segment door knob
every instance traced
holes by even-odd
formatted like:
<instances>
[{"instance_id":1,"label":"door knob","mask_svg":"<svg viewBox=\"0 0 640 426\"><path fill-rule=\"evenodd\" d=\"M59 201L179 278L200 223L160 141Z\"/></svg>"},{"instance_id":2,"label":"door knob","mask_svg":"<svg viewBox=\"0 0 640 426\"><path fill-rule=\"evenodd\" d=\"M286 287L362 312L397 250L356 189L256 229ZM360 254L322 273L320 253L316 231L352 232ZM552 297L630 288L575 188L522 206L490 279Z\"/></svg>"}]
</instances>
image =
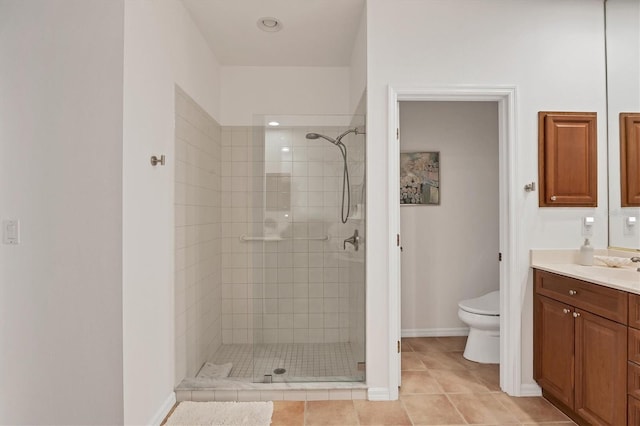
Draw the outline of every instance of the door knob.
<instances>
[{"instance_id":1,"label":"door knob","mask_svg":"<svg viewBox=\"0 0 640 426\"><path fill-rule=\"evenodd\" d=\"M576 312L574 312L573 315L574 318L576 318L580 317L580 313Z\"/></svg>"},{"instance_id":2,"label":"door knob","mask_svg":"<svg viewBox=\"0 0 640 426\"><path fill-rule=\"evenodd\" d=\"M564 314L567 314L571 312L571 310L566 308L564 308L563 311Z\"/></svg>"},{"instance_id":3,"label":"door knob","mask_svg":"<svg viewBox=\"0 0 640 426\"><path fill-rule=\"evenodd\" d=\"M569 295L573 296L577 294L577 291L573 290L569 290Z\"/></svg>"}]
</instances>

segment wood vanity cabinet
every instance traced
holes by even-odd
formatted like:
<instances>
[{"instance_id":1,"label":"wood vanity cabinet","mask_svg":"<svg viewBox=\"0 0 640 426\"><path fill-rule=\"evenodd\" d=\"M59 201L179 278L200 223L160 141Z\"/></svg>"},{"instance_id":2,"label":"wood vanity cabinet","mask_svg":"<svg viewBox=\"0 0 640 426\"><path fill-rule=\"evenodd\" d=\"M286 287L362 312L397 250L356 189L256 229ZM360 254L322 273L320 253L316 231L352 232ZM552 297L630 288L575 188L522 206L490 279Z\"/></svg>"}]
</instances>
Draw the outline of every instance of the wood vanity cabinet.
<instances>
[{"instance_id":1,"label":"wood vanity cabinet","mask_svg":"<svg viewBox=\"0 0 640 426\"><path fill-rule=\"evenodd\" d=\"M627 425L627 293L617 290L535 269L534 322L534 377L543 390L544 396L579 423L597 425Z\"/></svg>"},{"instance_id":2,"label":"wood vanity cabinet","mask_svg":"<svg viewBox=\"0 0 640 426\"><path fill-rule=\"evenodd\" d=\"M538 127L539 194L539 207L597 207L597 114L593 112L553 112L543 111L538 113Z\"/></svg>"},{"instance_id":3,"label":"wood vanity cabinet","mask_svg":"<svg viewBox=\"0 0 640 426\"><path fill-rule=\"evenodd\" d=\"M627 379L628 401L628 425L640 425L640 296L635 294L629 294L629 313L628 346L628 374Z\"/></svg>"}]
</instances>

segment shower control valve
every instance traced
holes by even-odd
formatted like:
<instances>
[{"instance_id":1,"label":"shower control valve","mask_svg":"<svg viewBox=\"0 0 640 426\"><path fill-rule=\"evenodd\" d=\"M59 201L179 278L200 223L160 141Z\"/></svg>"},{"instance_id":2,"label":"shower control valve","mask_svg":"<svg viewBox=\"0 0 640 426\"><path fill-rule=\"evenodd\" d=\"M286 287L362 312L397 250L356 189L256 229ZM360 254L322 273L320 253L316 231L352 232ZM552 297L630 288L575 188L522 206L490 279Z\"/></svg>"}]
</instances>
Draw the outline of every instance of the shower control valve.
<instances>
[{"instance_id":1,"label":"shower control valve","mask_svg":"<svg viewBox=\"0 0 640 426\"><path fill-rule=\"evenodd\" d=\"M354 251L358 251L360 240L359 234L357 228L354 232L353 236L352 236L348 238L343 241L343 249L346 250L346 243L352 244L356 250Z\"/></svg>"}]
</instances>

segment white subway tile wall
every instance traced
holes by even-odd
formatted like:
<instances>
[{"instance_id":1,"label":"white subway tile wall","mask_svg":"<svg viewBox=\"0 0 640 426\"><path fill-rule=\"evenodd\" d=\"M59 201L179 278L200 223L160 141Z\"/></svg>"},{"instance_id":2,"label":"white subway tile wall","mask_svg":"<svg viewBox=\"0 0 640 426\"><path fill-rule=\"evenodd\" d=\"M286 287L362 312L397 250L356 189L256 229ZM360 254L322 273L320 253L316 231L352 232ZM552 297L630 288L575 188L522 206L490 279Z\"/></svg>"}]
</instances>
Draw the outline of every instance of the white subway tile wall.
<instances>
[{"instance_id":1,"label":"white subway tile wall","mask_svg":"<svg viewBox=\"0 0 640 426\"><path fill-rule=\"evenodd\" d=\"M184 377L193 377L202 365L218 348L222 342L221 251L221 185L221 129L218 123L180 89L176 87L175 146L175 347L176 364L175 381L177 385Z\"/></svg>"},{"instance_id":2,"label":"white subway tile wall","mask_svg":"<svg viewBox=\"0 0 640 426\"><path fill-rule=\"evenodd\" d=\"M346 129L342 128L313 128L265 129L258 127L222 127L221 171L222 267L222 340L224 344L265 343L326 343L351 342L351 335L364 344L364 250L355 253L350 245L343 250L343 240L352 235L357 226L364 235L364 221L354 220L342 225L340 217L342 186L343 160L338 148L325 140L309 140L305 138L306 132L318 132L334 137ZM342 140L348 145L353 207L362 202L364 169L364 140L361 136L349 135ZM242 241L241 236L284 240L278 241ZM359 360L364 360L364 349L358 350Z\"/></svg>"}]
</instances>

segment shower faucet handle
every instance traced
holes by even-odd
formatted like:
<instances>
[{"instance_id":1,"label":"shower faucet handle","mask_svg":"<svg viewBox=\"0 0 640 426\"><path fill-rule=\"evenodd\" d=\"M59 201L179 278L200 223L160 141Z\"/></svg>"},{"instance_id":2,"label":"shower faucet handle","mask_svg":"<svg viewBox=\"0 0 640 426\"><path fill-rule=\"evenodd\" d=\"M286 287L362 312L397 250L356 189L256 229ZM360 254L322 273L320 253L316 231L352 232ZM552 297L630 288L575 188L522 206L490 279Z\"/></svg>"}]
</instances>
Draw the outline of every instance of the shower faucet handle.
<instances>
[{"instance_id":1,"label":"shower faucet handle","mask_svg":"<svg viewBox=\"0 0 640 426\"><path fill-rule=\"evenodd\" d=\"M343 241L343 250L346 250L346 243L349 243L353 245L355 249L355 251L358 251L360 240L359 234L357 229L356 229L351 237L348 238Z\"/></svg>"}]
</instances>

